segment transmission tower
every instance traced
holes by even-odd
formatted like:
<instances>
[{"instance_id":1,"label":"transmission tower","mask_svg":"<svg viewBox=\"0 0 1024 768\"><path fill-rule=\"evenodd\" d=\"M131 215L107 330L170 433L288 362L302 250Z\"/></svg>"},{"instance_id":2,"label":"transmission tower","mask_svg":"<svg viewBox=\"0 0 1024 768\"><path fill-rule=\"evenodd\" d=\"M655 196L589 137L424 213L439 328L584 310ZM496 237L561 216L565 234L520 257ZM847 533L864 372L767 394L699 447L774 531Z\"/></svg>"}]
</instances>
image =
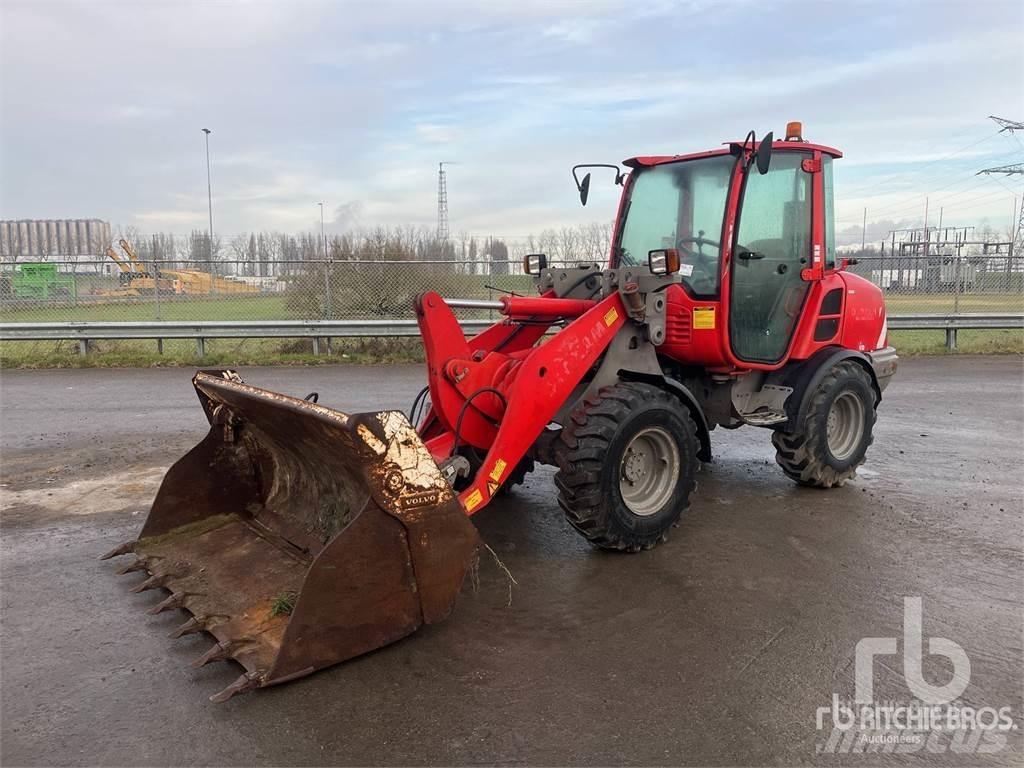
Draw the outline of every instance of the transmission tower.
<instances>
[{"instance_id":1,"label":"transmission tower","mask_svg":"<svg viewBox=\"0 0 1024 768\"><path fill-rule=\"evenodd\" d=\"M1024 243L1024 199L1020 199L1018 206L1018 212L1016 228L1011 237L1011 243L1012 253L1017 253L1018 244ZM1024 174L1024 162L1007 165L982 169L976 175L1000 174L1005 176ZM1000 133L1007 131L1014 135L1016 131L1024 131L1024 123L994 116L988 117L1001 127Z\"/></svg>"},{"instance_id":2,"label":"transmission tower","mask_svg":"<svg viewBox=\"0 0 1024 768\"><path fill-rule=\"evenodd\" d=\"M438 181L437 237L439 241L446 242L449 238L449 230L448 207L445 165L453 163L446 161L439 162Z\"/></svg>"},{"instance_id":3,"label":"transmission tower","mask_svg":"<svg viewBox=\"0 0 1024 768\"><path fill-rule=\"evenodd\" d=\"M988 117L1001 127L1000 133L1007 131L1013 132L1017 130L1024 130L1024 123L1010 120L991 115Z\"/></svg>"}]
</instances>

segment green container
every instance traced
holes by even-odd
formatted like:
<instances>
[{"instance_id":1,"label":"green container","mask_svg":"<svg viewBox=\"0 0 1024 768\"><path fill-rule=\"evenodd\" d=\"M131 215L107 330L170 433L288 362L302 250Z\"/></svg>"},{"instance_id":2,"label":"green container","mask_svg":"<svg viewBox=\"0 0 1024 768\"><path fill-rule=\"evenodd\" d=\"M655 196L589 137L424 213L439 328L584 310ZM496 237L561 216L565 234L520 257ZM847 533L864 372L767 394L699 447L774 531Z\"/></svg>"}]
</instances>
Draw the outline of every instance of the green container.
<instances>
[{"instance_id":1,"label":"green container","mask_svg":"<svg viewBox=\"0 0 1024 768\"><path fill-rule=\"evenodd\" d=\"M76 298L76 285L74 275L59 274L57 263L50 263L26 262L19 265L17 270L11 275L11 290L14 297L26 299L45 300L57 298Z\"/></svg>"}]
</instances>

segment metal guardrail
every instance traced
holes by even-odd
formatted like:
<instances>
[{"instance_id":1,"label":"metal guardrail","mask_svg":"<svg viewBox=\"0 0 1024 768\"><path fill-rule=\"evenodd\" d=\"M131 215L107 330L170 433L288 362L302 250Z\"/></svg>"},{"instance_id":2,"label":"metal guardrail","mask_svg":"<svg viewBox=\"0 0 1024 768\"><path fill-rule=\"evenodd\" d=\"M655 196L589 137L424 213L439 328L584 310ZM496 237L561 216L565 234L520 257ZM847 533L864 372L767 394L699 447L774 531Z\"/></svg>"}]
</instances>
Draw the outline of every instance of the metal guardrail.
<instances>
[{"instance_id":1,"label":"metal guardrail","mask_svg":"<svg viewBox=\"0 0 1024 768\"><path fill-rule=\"evenodd\" d=\"M205 340L219 338L312 338L314 342L314 353L319 354L320 339L343 338L416 337L420 334L416 320L388 320L193 321L95 322L36 322L0 323L0 341L63 340L78 340L80 354L87 354L89 342L93 340L164 339L196 339L197 353L201 356L205 354ZM479 333L494 323L488 320L464 320L460 323L466 332L472 334Z\"/></svg>"},{"instance_id":2,"label":"metal guardrail","mask_svg":"<svg viewBox=\"0 0 1024 768\"><path fill-rule=\"evenodd\" d=\"M86 355L90 340L143 339L196 339L198 355L205 355L205 340L220 338L313 338L314 352L319 355L319 341L334 338L415 337L420 334L415 320L399 319L376 320L277 320L242 321L32 322L0 322L0 341L74 340L79 342L79 352ZM947 348L955 349L957 331L965 329L1024 329L1024 313L962 313L955 315L933 314L913 314L889 316L888 327L892 330L945 330ZM476 334L490 326L494 320L460 320L463 330L468 334Z\"/></svg>"},{"instance_id":3,"label":"metal guardrail","mask_svg":"<svg viewBox=\"0 0 1024 768\"><path fill-rule=\"evenodd\" d=\"M994 330L1011 329L1024 329L1024 313L961 313L956 315L926 314L909 314L888 317L887 321L889 330L944 330L946 335L946 347L951 350L957 347L957 331L962 330L987 329Z\"/></svg>"},{"instance_id":4,"label":"metal guardrail","mask_svg":"<svg viewBox=\"0 0 1024 768\"><path fill-rule=\"evenodd\" d=\"M887 321L889 329L908 330L957 329L1013 329L1024 328L1024 313L1010 313L1006 314L990 313L963 313L955 315L921 314L890 316Z\"/></svg>"}]
</instances>

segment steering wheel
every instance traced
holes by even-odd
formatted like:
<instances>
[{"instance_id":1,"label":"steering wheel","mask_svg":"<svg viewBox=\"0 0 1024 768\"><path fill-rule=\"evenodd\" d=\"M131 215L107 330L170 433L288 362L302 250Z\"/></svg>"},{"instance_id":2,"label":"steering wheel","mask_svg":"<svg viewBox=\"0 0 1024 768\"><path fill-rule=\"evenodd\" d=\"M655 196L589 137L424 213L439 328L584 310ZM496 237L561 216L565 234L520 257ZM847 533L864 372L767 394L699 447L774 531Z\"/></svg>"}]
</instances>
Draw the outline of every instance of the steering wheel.
<instances>
[{"instance_id":1,"label":"steering wheel","mask_svg":"<svg viewBox=\"0 0 1024 768\"><path fill-rule=\"evenodd\" d=\"M702 246L706 244L717 248L721 247L719 243L703 237L703 231L700 231L697 237L685 237L677 239L677 247L693 258L695 271L699 269L704 275L697 279L710 280L715 280L715 265L711 256L702 252ZM698 247L696 251L687 244L694 244Z\"/></svg>"},{"instance_id":2,"label":"steering wheel","mask_svg":"<svg viewBox=\"0 0 1024 768\"><path fill-rule=\"evenodd\" d=\"M701 251L702 246L706 244L719 248L721 247L719 243L703 237L701 232L697 237L685 237L677 239L677 247L685 251L690 255L706 262L710 258ZM688 243L693 243L697 245L697 250L694 250L686 245Z\"/></svg>"}]
</instances>

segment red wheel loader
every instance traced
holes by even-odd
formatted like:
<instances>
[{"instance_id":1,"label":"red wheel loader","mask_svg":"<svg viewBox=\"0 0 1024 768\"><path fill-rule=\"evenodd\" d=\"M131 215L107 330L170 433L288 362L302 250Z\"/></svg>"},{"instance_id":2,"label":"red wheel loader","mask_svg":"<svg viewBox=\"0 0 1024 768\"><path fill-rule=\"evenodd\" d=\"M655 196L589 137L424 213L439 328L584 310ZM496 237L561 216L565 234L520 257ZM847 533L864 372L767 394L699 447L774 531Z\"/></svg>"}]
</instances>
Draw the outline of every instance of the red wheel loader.
<instances>
[{"instance_id":1,"label":"red wheel loader","mask_svg":"<svg viewBox=\"0 0 1024 768\"><path fill-rule=\"evenodd\" d=\"M539 462L555 466L558 501L572 526L599 548L637 552L663 542L690 502L700 464L711 459L711 430L749 425L769 429L782 472L803 485L830 489L853 477L870 444L877 406L898 362L888 337L880 289L846 270L834 247L832 165L841 152L802 140L798 123L789 125L785 141L747 139L692 155L635 157L618 166L577 166L572 172L585 205L592 177L585 167L611 168L623 189L608 265L549 266L543 254L526 256L525 270L536 278L537 297L506 296L495 302L447 299L427 292L414 302L427 360L427 385L416 425L398 411L348 415L313 402L249 386L230 371L201 371L193 381L211 427L207 437L168 471L138 539L107 554L136 556L121 572L146 571L134 592L158 587L170 592L151 612L183 608L192 614L174 635L205 631L217 641L196 663L234 659L246 672L213 700L296 678L392 642L448 615L479 546L471 517ZM495 308L503 318L480 334L466 339L452 308Z\"/></svg>"}]
</instances>

